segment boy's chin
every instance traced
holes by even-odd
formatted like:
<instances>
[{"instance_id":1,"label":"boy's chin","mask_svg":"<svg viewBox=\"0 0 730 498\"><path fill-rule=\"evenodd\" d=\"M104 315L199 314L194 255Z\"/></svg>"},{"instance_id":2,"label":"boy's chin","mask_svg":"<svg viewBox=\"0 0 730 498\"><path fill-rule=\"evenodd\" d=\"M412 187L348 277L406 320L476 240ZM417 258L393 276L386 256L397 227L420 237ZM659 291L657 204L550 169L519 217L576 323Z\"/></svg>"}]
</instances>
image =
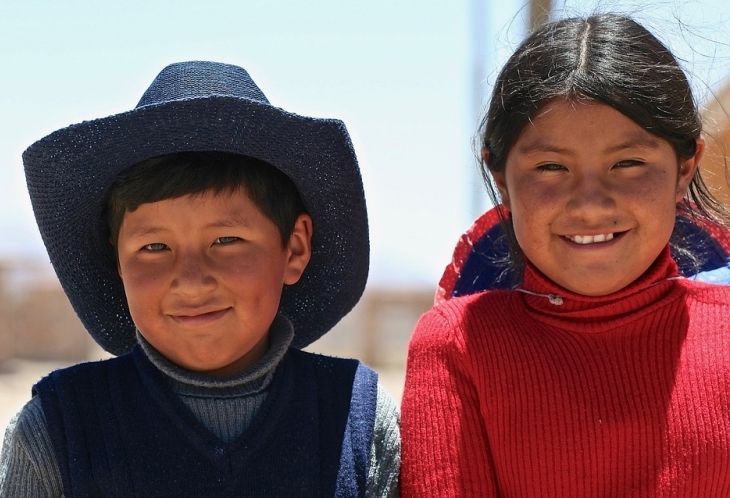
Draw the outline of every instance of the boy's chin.
<instances>
[{"instance_id":1,"label":"boy's chin","mask_svg":"<svg viewBox=\"0 0 730 498\"><path fill-rule=\"evenodd\" d=\"M198 359L194 361L179 360L171 359L171 361L181 367L196 373L213 377L229 377L237 375L243 372L254 365L266 352L268 348L268 340L263 340L257 344L250 350L238 358L213 360L208 358L204 360Z\"/></svg>"}]
</instances>

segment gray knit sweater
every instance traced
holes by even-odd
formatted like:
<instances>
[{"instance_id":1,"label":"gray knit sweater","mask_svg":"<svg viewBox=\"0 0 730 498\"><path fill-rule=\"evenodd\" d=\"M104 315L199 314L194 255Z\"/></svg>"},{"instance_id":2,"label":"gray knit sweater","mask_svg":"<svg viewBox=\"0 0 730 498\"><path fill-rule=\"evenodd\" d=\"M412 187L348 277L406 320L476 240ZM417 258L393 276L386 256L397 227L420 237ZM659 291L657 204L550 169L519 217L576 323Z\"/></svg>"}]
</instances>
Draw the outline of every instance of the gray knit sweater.
<instances>
[{"instance_id":1,"label":"gray knit sweater","mask_svg":"<svg viewBox=\"0 0 730 498\"><path fill-rule=\"evenodd\" d=\"M269 350L255 365L233 377L221 379L208 377L182 368L167 360L138 334L138 340L152 363L167 376L174 391L204 426L223 441L230 442L236 439L249 425L265 399L275 370L292 341L294 331L286 318L280 316L273 322L269 337ZM40 400L34 396L12 420L6 431L0 462L0 498L58 498L63 496L61 477L54 455ZM399 497L398 482L400 466L399 412L394 401L382 387L378 385L376 416L366 497Z\"/></svg>"}]
</instances>

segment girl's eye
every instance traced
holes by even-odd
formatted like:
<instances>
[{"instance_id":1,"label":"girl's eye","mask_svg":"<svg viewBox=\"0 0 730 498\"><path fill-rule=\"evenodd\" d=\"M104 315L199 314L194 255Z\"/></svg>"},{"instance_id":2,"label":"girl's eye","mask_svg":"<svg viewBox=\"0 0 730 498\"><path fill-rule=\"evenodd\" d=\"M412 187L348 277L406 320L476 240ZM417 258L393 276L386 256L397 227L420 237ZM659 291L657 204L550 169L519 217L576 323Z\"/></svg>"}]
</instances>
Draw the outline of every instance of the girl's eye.
<instances>
[{"instance_id":1,"label":"girl's eye","mask_svg":"<svg viewBox=\"0 0 730 498\"><path fill-rule=\"evenodd\" d=\"M216 239L214 243L217 244L228 244L242 239L238 238L240 237L229 236L231 237L220 237Z\"/></svg>"},{"instance_id":2,"label":"girl's eye","mask_svg":"<svg viewBox=\"0 0 730 498\"><path fill-rule=\"evenodd\" d=\"M166 245L162 243L151 243L153 244L148 244L143 247L144 250L154 252L158 252L167 249Z\"/></svg>"},{"instance_id":3,"label":"girl's eye","mask_svg":"<svg viewBox=\"0 0 730 498\"><path fill-rule=\"evenodd\" d=\"M537 170L540 171L544 172L551 171L560 171L565 169L566 168L562 165L555 163L551 163L547 164L544 164L537 167Z\"/></svg>"}]
</instances>

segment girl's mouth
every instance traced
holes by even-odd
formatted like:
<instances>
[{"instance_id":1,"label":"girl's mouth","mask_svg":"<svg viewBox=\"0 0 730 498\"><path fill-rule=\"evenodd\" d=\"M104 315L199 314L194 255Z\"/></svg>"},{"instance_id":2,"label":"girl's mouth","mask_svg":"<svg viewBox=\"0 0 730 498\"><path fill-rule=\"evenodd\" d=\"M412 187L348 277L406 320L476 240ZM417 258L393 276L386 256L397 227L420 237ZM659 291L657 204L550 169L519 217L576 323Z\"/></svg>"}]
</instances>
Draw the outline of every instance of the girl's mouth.
<instances>
[{"instance_id":1,"label":"girl's mouth","mask_svg":"<svg viewBox=\"0 0 730 498\"><path fill-rule=\"evenodd\" d=\"M584 245L596 243L607 242L613 240L615 235L619 235L621 234L607 233L608 234L586 235L569 235L563 236L567 239L577 244Z\"/></svg>"}]
</instances>

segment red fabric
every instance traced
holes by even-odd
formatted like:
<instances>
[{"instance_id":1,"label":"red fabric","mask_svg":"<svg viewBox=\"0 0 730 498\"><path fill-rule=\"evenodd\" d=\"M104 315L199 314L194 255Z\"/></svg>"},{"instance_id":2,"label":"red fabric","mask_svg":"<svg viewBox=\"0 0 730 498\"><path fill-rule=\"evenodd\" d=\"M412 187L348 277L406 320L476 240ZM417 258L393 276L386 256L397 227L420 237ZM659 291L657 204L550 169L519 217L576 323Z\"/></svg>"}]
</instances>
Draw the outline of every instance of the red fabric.
<instances>
[{"instance_id":1,"label":"red fabric","mask_svg":"<svg viewBox=\"0 0 730 498\"><path fill-rule=\"evenodd\" d=\"M508 216L506 209L500 203L499 207L493 208L482 214L459 239L457 243L453 254L451 263L446 267L438 285L434 300L434 304L438 305L452 297L452 293L465 262L471 253L475 243L479 241L484 235L488 231L500 222L500 209L504 217Z\"/></svg>"},{"instance_id":2,"label":"red fabric","mask_svg":"<svg viewBox=\"0 0 730 498\"><path fill-rule=\"evenodd\" d=\"M550 282L528 264L522 288L541 294L557 294L564 298L562 306L551 304L547 298L514 291L494 291L449 300L422 316L411 340L402 408L403 457L401 484L403 497L533 497L653 496L706 497L730 496L730 286L718 286L687 280L672 280L678 273L667 249L645 275L624 290L609 296L594 298L572 294Z\"/></svg>"},{"instance_id":3,"label":"red fabric","mask_svg":"<svg viewBox=\"0 0 730 498\"><path fill-rule=\"evenodd\" d=\"M707 232L721 247L727 254L730 254L730 230L721 225L712 223L701 217L692 217L691 220L696 224Z\"/></svg>"}]
</instances>

